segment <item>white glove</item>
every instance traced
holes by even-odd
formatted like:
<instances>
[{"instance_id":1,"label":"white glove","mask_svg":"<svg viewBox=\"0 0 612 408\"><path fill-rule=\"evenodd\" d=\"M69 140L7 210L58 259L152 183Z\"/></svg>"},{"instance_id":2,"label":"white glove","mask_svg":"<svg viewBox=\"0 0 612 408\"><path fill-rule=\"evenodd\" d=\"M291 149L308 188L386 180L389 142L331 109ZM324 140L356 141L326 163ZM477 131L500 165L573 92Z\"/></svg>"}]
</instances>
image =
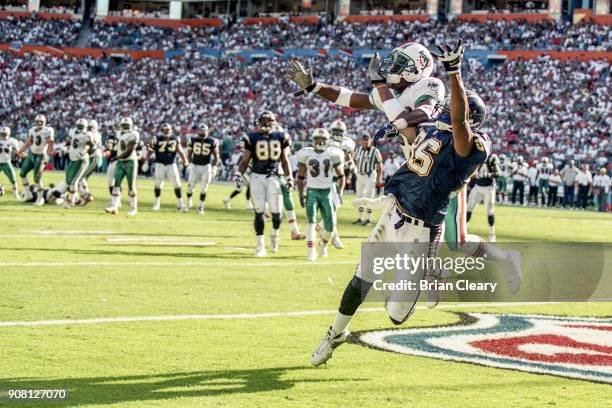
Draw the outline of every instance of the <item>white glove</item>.
<instances>
[{"instance_id":1,"label":"white glove","mask_svg":"<svg viewBox=\"0 0 612 408\"><path fill-rule=\"evenodd\" d=\"M461 65L465 49L462 43L462 39L460 39L454 49L448 44L443 44L437 46L440 51L440 53L431 52L433 56L443 63L445 69L448 74L458 74L461 70Z\"/></svg>"},{"instance_id":2,"label":"white glove","mask_svg":"<svg viewBox=\"0 0 612 408\"><path fill-rule=\"evenodd\" d=\"M374 57L370 60L368 68L368 72L370 81L374 85L381 83L385 83L386 81L379 72L381 63L380 57L378 53L375 53Z\"/></svg>"}]
</instances>

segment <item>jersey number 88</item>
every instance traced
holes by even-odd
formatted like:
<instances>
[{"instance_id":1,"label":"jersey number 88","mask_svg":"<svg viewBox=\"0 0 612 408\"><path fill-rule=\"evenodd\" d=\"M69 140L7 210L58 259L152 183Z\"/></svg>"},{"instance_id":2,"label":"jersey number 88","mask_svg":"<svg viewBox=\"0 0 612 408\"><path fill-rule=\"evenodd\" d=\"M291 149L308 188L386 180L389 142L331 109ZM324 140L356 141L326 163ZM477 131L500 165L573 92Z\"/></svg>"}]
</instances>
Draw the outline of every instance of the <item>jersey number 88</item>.
<instances>
[{"instance_id":1,"label":"jersey number 88","mask_svg":"<svg viewBox=\"0 0 612 408\"><path fill-rule=\"evenodd\" d=\"M279 159L281 155L281 145L280 141L276 140L261 140L256 142L255 148L255 152L257 160L271 160L275 161Z\"/></svg>"}]
</instances>

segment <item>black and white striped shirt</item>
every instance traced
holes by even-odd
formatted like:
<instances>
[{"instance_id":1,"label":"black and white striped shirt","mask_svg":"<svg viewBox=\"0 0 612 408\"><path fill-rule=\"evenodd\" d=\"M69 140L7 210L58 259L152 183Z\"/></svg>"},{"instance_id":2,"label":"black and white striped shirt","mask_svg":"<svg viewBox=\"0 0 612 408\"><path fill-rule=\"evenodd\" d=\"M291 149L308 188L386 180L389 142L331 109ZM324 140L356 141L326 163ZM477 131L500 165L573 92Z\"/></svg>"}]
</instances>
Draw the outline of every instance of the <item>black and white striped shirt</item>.
<instances>
[{"instance_id":1,"label":"black and white striped shirt","mask_svg":"<svg viewBox=\"0 0 612 408\"><path fill-rule=\"evenodd\" d=\"M382 162L382 157L380 152L374 147L370 147L368 150L361 146L358 146L356 150L354 158L358 174L363 175L369 175L376 170L376 164Z\"/></svg>"}]
</instances>

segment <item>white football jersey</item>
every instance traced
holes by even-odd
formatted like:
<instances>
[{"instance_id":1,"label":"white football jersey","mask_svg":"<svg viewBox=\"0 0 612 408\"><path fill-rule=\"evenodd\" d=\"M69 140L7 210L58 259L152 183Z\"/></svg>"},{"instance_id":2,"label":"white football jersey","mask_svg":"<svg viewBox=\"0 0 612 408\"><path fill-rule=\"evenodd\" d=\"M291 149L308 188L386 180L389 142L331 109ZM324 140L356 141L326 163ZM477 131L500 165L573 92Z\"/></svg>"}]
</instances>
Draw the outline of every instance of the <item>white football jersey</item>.
<instances>
[{"instance_id":1,"label":"white football jersey","mask_svg":"<svg viewBox=\"0 0 612 408\"><path fill-rule=\"evenodd\" d=\"M97 156L102 156L102 135L97 131L89 131L89 132L91 136L92 143L92 147L89 152L90 154L94 154L97 158Z\"/></svg>"},{"instance_id":2,"label":"white football jersey","mask_svg":"<svg viewBox=\"0 0 612 408\"><path fill-rule=\"evenodd\" d=\"M442 102L445 97L445 87L441 80L431 77L421 79L407 88L399 95L391 89L395 96L403 107L414 110L417 105L428 99L433 99L437 102ZM370 102L374 104L380 111L383 111L382 104L370 94ZM430 112L426 112L430 118Z\"/></svg>"},{"instance_id":3,"label":"white football jersey","mask_svg":"<svg viewBox=\"0 0 612 408\"><path fill-rule=\"evenodd\" d=\"M38 130L31 128L28 132L28 137L32 139L32 144L30 148L33 154L41 155L46 154L47 150L47 144L49 140L54 142L54 128L46 126Z\"/></svg>"},{"instance_id":4,"label":"white football jersey","mask_svg":"<svg viewBox=\"0 0 612 408\"><path fill-rule=\"evenodd\" d=\"M552 164L550 163L544 164L546 163L539 163L538 165L539 175L539 179L545 180L549 179L552 173L554 168Z\"/></svg>"},{"instance_id":5,"label":"white football jersey","mask_svg":"<svg viewBox=\"0 0 612 408\"><path fill-rule=\"evenodd\" d=\"M117 133L117 156L119 156L126 152L130 143L134 143L135 146L131 153L128 157L121 159L122 160L133 160L137 159L137 149L140 138L139 132L135 130L131 130L125 131L122 130Z\"/></svg>"},{"instance_id":6,"label":"white football jersey","mask_svg":"<svg viewBox=\"0 0 612 408\"><path fill-rule=\"evenodd\" d=\"M13 152L18 150L19 145L16 139L10 137L5 140L0 140L0 164L10 163Z\"/></svg>"},{"instance_id":7,"label":"white football jersey","mask_svg":"<svg viewBox=\"0 0 612 408\"><path fill-rule=\"evenodd\" d=\"M316 152L313 147L308 147L298 151L298 162L306 166L307 187L317 189L327 189L332 187L333 182L333 178L335 174L335 167L342 164L343 160L343 153L339 148L329 147L322 152Z\"/></svg>"},{"instance_id":8,"label":"white football jersey","mask_svg":"<svg viewBox=\"0 0 612 408\"><path fill-rule=\"evenodd\" d=\"M92 142L91 133L87 131L78 131L75 129L71 129L69 134L70 138L69 153L69 159L72 161L87 159L88 155L89 146Z\"/></svg>"}]
</instances>

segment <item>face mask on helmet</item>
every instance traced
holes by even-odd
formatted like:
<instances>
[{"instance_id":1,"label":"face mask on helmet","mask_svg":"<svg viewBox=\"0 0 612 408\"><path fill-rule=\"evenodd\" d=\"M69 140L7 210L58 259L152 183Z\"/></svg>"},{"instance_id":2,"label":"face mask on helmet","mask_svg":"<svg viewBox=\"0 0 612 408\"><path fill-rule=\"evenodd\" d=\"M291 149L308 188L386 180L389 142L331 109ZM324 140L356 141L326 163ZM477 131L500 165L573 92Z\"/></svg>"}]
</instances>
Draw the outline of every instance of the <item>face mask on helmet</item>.
<instances>
[{"instance_id":1,"label":"face mask on helmet","mask_svg":"<svg viewBox=\"0 0 612 408\"><path fill-rule=\"evenodd\" d=\"M37 128L41 128L45 126L46 124L46 118L42 115L38 115L35 119L35 125Z\"/></svg>"},{"instance_id":2,"label":"face mask on helmet","mask_svg":"<svg viewBox=\"0 0 612 408\"><path fill-rule=\"evenodd\" d=\"M276 122L273 116L264 115L257 119L257 126L261 132L265 134L271 132L276 123Z\"/></svg>"},{"instance_id":3,"label":"face mask on helmet","mask_svg":"<svg viewBox=\"0 0 612 408\"><path fill-rule=\"evenodd\" d=\"M313 146L316 151L322 151L326 149L328 144L328 139L322 136L317 136L313 138Z\"/></svg>"},{"instance_id":4,"label":"face mask on helmet","mask_svg":"<svg viewBox=\"0 0 612 408\"><path fill-rule=\"evenodd\" d=\"M392 84L399 83L404 73L405 74L418 74L418 70L414 60L406 55L398 51L393 51L389 56L382 61L380 71L381 75L387 79L387 82Z\"/></svg>"},{"instance_id":5,"label":"face mask on helmet","mask_svg":"<svg viewBox=\"0 0 612 408\"><path fill-rule=\"evenodd\" d=\"M344 130L340 128L335 128L331 129L331 138L336 141L338 142L342 142L343 140L344 134Z\"/></svg>"},{"instance_id":6,"label":"face mask on helmet","mask_svg":"<svg viewBox=\"0 0 612 408\"><path fill-rule=\"evenodd\" d=\"M472 91L467 91L466 94L468 98L468 107L469 111L468 116L468 122L471 128L475 130L481 127L486 117L486 108L483 102L477 94ZM450 104L450 95L445 98L444 102L437 105L434 111L434 116L438 122L442 122L451 125Z\"/></svg>"},{"instance_id":7,"label":"face mask on helmet","mask_svg":"<svg viewBox=\"0 0 612 408\"><path fill-rule=\"evenodd\" d=\"M87 121L83 119L79 119L76 124L76 129L80 132L84 131L87 127Z\"/></svg>"},{"instance_id":8,"label":"face mask on helmet","mask_svg":"<svg viewBox=\"0 0 612 408\"><path fill-rule=\"evenodd\" d=\"M168 136L171 134L172 130L171 126L168 124L163 124L161 128L162 135L167 136Z\"/></svg>"},{"instance_id":9,"label":"face mask on helmet","mask_svg":"<svg viewBox=\"0 0 612 408\"><path fill-rule=\"evenodd\" d=\"M7 127L2 127L4 128L0 128L0 139L5 140L9 138L10 136L10 129Z\"/></svg>"},{"instance_id":10,"label":"face mask on helmet","mask_svg":"<svg viewBox=\"0 0 612 408\"><path fill-rule=\"evenodd\" d=\"M198 128L198 132L199 136L203 137L207 137L209 133L209 129L207 125L202 125Z\"/></svg>"}]
</instances>

